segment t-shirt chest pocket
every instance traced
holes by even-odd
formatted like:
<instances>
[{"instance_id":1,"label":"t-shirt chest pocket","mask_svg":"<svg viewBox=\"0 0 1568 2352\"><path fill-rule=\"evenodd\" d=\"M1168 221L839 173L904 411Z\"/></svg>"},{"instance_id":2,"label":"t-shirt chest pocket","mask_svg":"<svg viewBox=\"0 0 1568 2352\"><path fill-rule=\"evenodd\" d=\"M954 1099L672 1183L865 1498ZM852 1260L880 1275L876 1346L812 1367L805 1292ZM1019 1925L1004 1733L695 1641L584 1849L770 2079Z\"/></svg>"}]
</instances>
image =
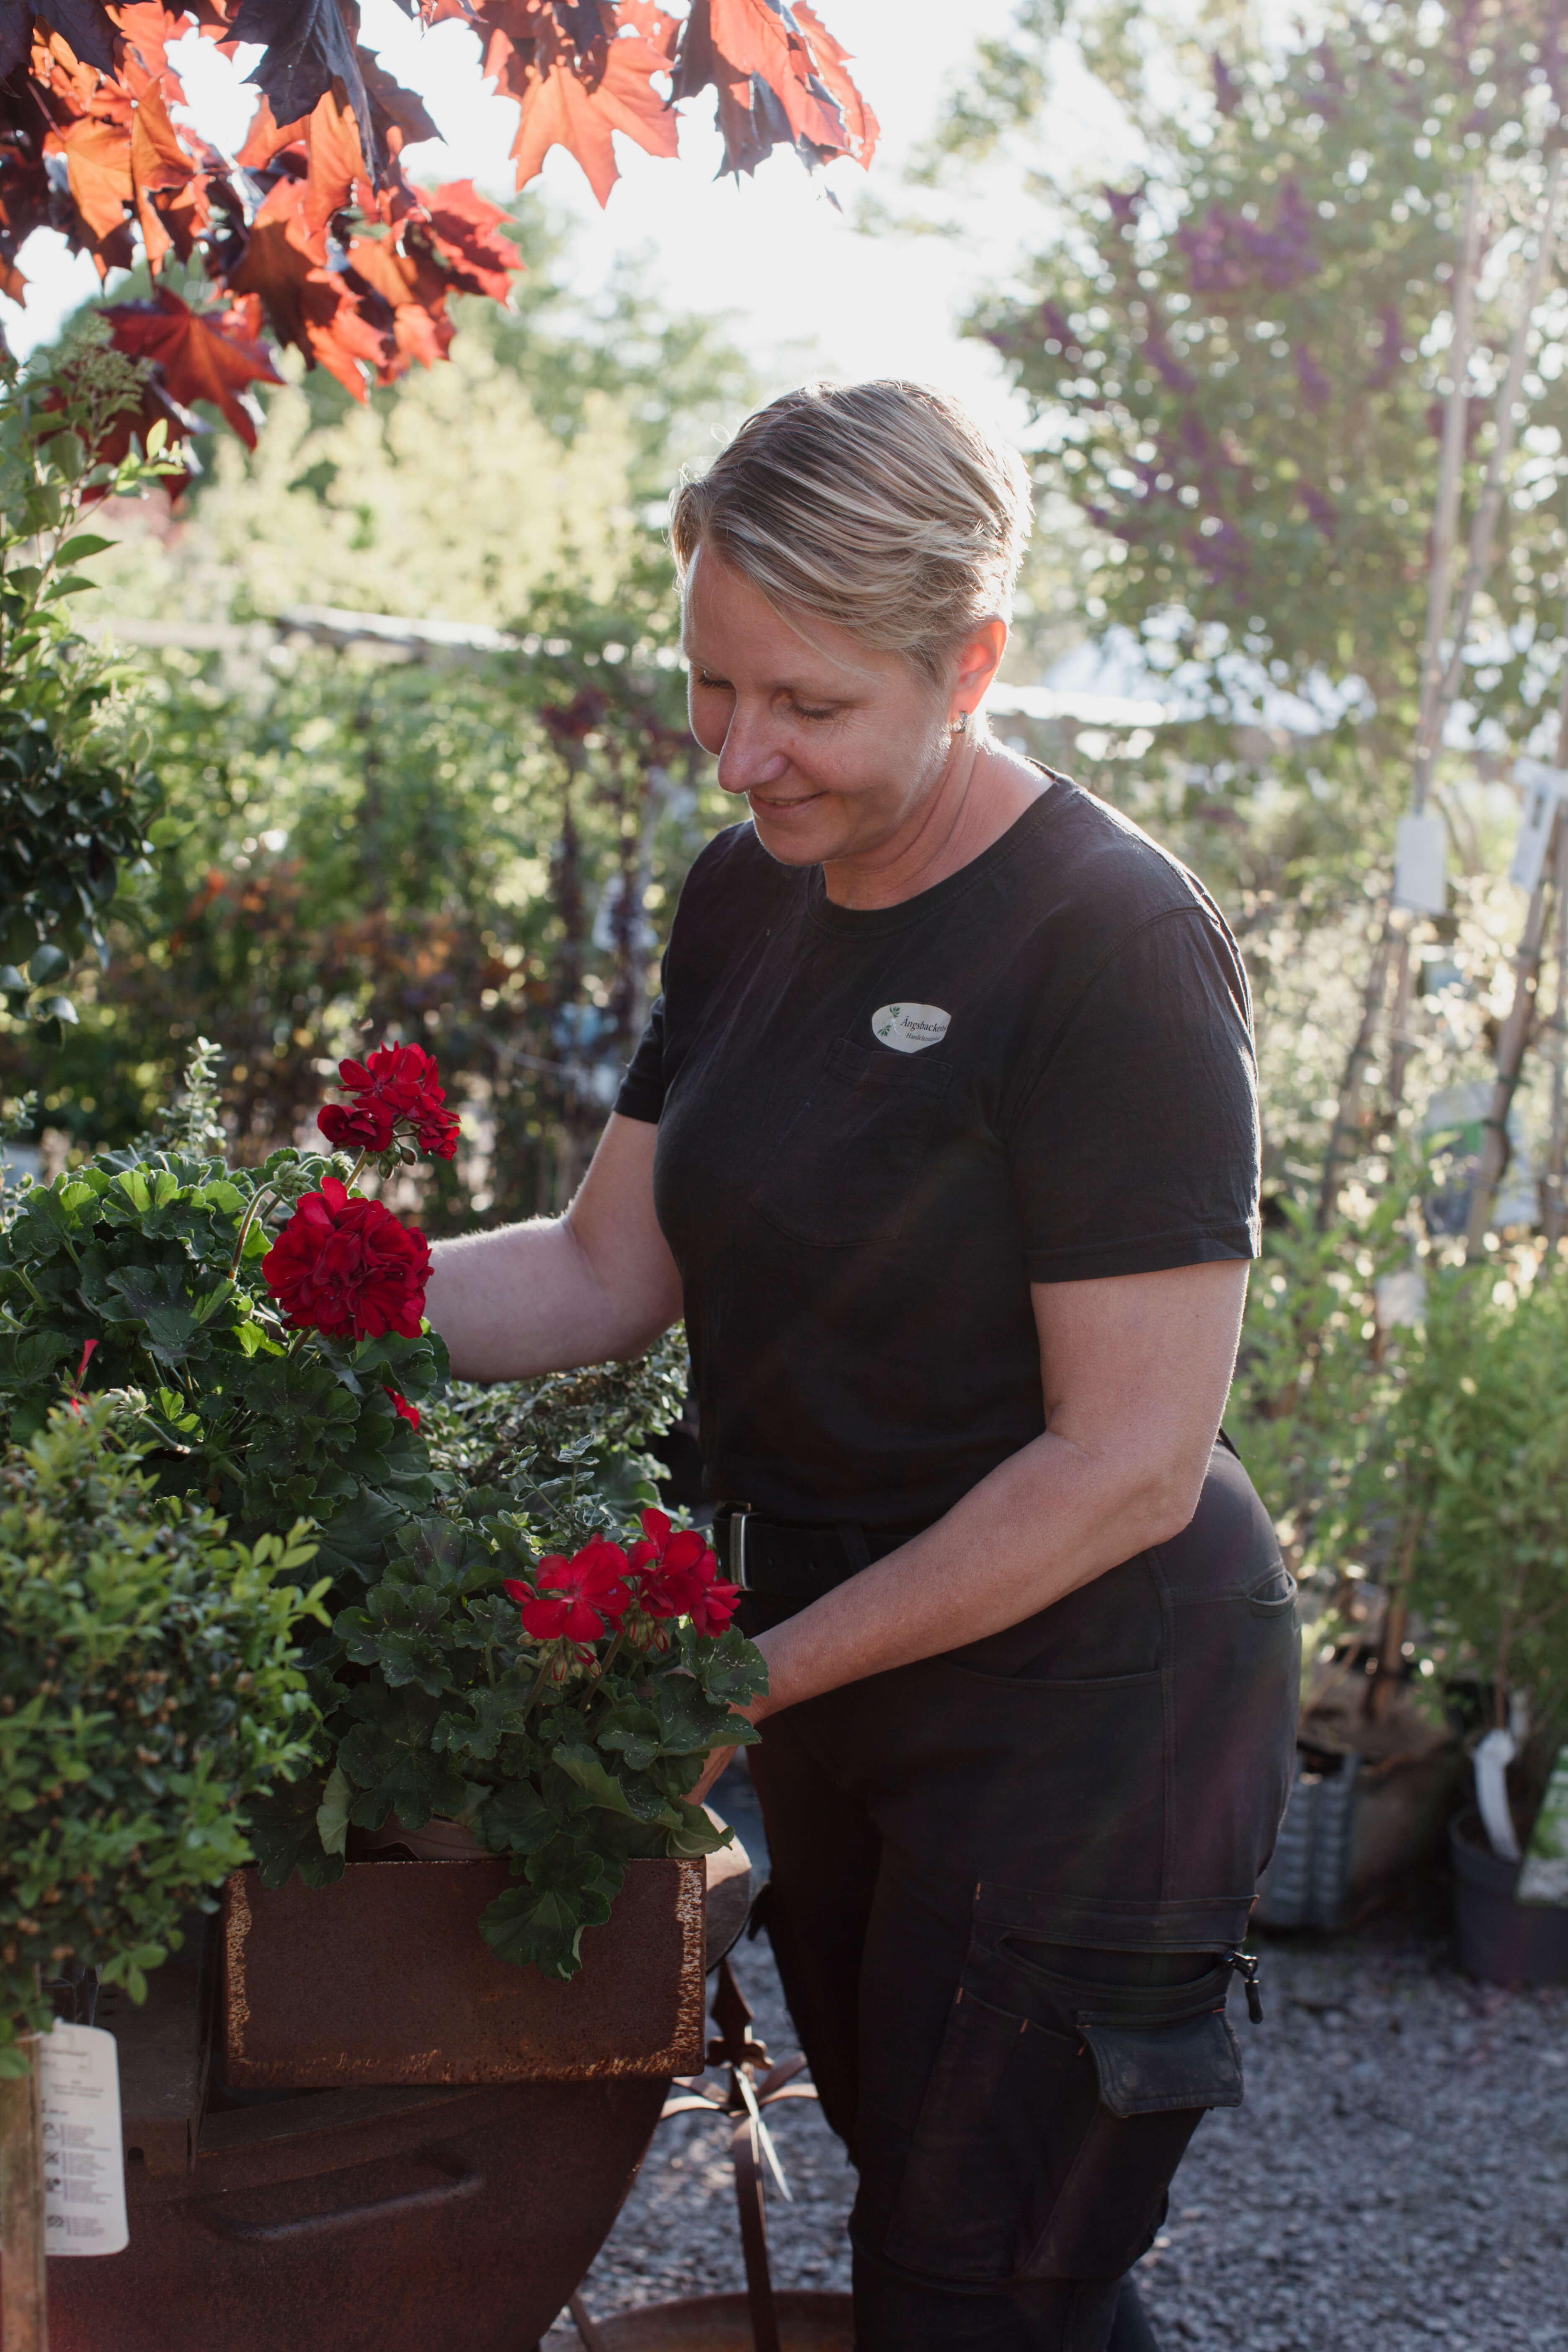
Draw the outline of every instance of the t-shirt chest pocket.
<instances>
[{"instance_id":1,"label":"t-shirt chest pocket","mask_svg":"<svg viewBox=\"0 0 1568 2352\"><path fill-rule=\"evenodd\" d=\"M841 1038L831 1048L818 1075L767 1143L767 1160L752 1197L768 1222L800 1243L846 1247L892 1241L904 1227L926 1164L937 1142L953 1065L879 1049L867 1049Z\"/></svg>"}]
</instances>

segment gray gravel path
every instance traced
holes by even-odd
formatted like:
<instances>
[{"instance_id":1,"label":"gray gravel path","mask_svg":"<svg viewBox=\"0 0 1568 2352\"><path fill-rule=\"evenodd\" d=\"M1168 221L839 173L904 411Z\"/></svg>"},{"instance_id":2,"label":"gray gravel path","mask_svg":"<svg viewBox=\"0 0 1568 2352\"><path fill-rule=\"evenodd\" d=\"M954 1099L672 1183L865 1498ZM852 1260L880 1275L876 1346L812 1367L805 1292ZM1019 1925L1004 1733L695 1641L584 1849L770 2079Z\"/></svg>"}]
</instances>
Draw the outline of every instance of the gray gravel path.
<instances>
[{"instance_id":1,"label":"gray gravel path","mask_svg":"<svg viewBox=\"0 0 1568 2352\"><path fill-rule=\"evenodd\" d=\"M1441 1947L1349 1939L1265 1944L1266 2025L1251 2030L1238 1995L1231 2008L1247 2059L1249 2095L1243 2109L1207 2117L1173 2189L1171 2221L1140 2270L1141 2286L1162 2344L1174 2352L1423 2352L1436 2344L1468 2352L1568 2352L1568 1995L1509 1994L1474 1986L1456 1974ZM733 2291L744 2284L723 2124L697 2116L664 2124L621 2219L583 2290L595 2316L687 2294ZM772 2111L795 2204L769 2195L770 2240L778 2284L840 2290L849 2284L845 2230L853 2177L815 2105L787 2103ZM736 1954L742 1983L774 2056L795 2046L765 1939ZM743 1815L750 1792L726 1790L721 1804L756 1852L756 1829ZM569 2325L547 2337L548 2352L579 2352Z\"/></svg>"}]
</instances>

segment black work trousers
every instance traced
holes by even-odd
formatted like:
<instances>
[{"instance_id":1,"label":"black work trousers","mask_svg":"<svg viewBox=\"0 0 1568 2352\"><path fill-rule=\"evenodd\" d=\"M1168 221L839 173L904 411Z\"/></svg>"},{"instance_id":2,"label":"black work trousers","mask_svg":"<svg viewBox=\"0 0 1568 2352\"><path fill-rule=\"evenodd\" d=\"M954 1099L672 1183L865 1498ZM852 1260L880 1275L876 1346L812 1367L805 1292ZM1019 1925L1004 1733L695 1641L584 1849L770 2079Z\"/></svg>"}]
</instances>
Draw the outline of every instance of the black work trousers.
<instances>
[{"instance_id":1,"label":"black work trousers","mask_svg":"<svg viewBox=\"0 0 1568 2352\"><path fill-rule=\"evenodd\" d=\"M1180 1538L1124 1565L1008 1633L779 1712L751 1755L773 1863L766 1918L793 2017L829 2119L860 2174L852 2227L858 2352L1107 2352L1121 2280L1158 2230L1171 2177L1205 2109L1241 2099L1240 2053L1224 2011L1230 1948L1240 1941L1289 1785L1298 1683L1294 1598L1268 1520L1235 1458L1216 1453L1196 1519ZM753 1633L788 1612L756 1595L743 1612Z\"/></svg>"}]
</instances>

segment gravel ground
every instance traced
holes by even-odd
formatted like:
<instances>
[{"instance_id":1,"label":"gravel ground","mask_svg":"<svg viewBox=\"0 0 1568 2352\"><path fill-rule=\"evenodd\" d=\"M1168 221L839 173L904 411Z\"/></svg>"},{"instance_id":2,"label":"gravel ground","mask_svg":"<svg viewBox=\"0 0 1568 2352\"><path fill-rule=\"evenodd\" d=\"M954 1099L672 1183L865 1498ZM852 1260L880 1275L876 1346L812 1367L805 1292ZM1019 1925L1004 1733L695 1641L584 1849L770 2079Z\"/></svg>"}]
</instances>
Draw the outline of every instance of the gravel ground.
<instances>
[{"instance_id":1,"label":"gravel ground","mask_svg":"<svg viewBox=\"0 0 1568 2352\"><path fill-rule=\"evenodd\" d=\"M1139 2271L1144 2298L1163 2346L1220 2352L1408 2352L1443 2342L1458 2352L1568 2352L1568 1994L1504 1994L1458 1977L1441 1943L1377 1938L1264 1943L1265 2026L1251 2030L1238 1992L1231 2004L1248 2068L1246 2106L1207 2117L1174 2184L1170 2221ZM687 2294L735 2290L744 2284L723 2122L697 2116L667 2122L583 2294L595 2316ZM853 2177L815 2105L788 2102L771 2111L795 2205L769 2194L770 2242L777 2284L844 2290L849 2283L845 2229ZM795 2046L764 1938L737 1952L737 1973L774 2057ZM748 1785L742 1781L716 1800L756 1856L762 1846ZM546 2338L548 2352L579 2352L569 2322Z\"/></svg>"}]
</instances>

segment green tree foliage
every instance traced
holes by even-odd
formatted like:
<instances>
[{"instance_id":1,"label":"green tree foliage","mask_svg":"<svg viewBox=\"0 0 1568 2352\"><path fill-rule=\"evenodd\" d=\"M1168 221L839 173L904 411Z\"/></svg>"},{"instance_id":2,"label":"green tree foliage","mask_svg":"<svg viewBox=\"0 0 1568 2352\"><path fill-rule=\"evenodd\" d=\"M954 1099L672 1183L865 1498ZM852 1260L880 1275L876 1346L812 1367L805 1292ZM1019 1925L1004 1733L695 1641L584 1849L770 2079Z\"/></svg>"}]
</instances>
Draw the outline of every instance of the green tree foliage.
<instances>
[{"instance_id":1,"label":"green tree foliage","mask_svg":"<svg viewBox=\"0 0 1568 2352\"><path fill-rule=\"evenodd\" d=\"M199 1498L163 1499L141 1457L151 1433L119 1398L58 1406L28 1445L7 1447L0 1469L0 2073L26 2071L15 2037L47 2028L53 2006L39 1984L72 1967L94 1967L142 2000L146 1975L180 1941L179 1917L250 1856L244 1811L258 1792L307 1757L312 1713L291 1637L326 1588L305 1593L294 1580L313 1556L302 1528L241 1545Z\"/></svg>"},{"instance_id":2,"label":"green tree foliage","mask_svg":"<svg viewBox=\"0 0 1568 2352\"><path fill-rule=\"evenodd\" d=\"M432 1229L480 1213L529 1213L554 1202L575 1179L646 1007L654 934L710 820L711 793L685 728L673 579L659 528L670 481L750 393L743 368L706 328L661 317L624 289L587 320L551 294L546 249L515 320L479 305L447 368L408 378L360 409L321 375L276 394L256 454L229 440L173 529L152 516L108 557L98 612L193 637L148 659L157 761L177 838L115 936L115 962L53 1062L14 1045L0 1060L5 1084L40 1089L41 1120L89 1146L142 1129L200 1031L225 1039L224 1104L243 1156L256 1158L310 1127L327 1066L384 1034L417 1037L437 1054L468 1126L459 1160L422 1181ZM489 660L412 663L248 632L258 616L310 603L510 629L521 649Z\"/></svg>"},{"instance_id":3,"label":"green tree foliage","mask_svg":"<svg viewBox=\"0 0 1568 2352\"><path fill-rule=\"evenodd\" d=\"M0 1021L43 1024L53 1034L78 1013L61 986L72 965L90 950L107 961L105 921L123 872L146 856L157 829L158 793L146 761L148 740L115 704L122 673L71 630L67 605L93 584L76 567L110 548L111 541L82 527L92 506L110 495L132 497L169 469L156 450L95 464L89 456L145 394L147 370L108 348L102 325L89 324L51 361L24 371L0 345Z\"/></svg>"},{"instance_id":4,"label":"green tree foliage","mask_svg":"<svg viewBox=\"0 0 1568 2352\"><path fill-rule=\"evenodd\" d=\"M1479 317L1467 487L1473 499L1491 442L1489 388L1501 379L1521 272L1509 270L1539 206L1542 156L1562 109L1563 67L1554 11L1542 5L1334 5L1280 46L1264 45L1238 11L1216 10L1174 34L1155 10L1089 1L1023 11L1017 42L996 46L946 137L954 153L1029 132L1048 89L1047 37L1065 27L1142 138L1143 166L1112 186L1065 186L1029 145L1047 239L1019 263L1019 286L983 301L971 323L1000 350L1039 420L1040 477L1084 518L1083 607L1097 631L1124 630L1195 718L1161 740L1190 766L1187 810L1231 793L1248 800L1266 764L1275 796L1276 876L1386 836L1398 800L1415 719L1459 206L1468 173L1488 179L1493 243ZM1557 291L1525 393L1531 409L1467 690L1483 741L1519 742L1539 717L1544 687L1563 651L1562 430L1568 420L1558 335L1564 303ZM1318 714L1318 731L1295 742L1237 740L1237 723L1265 719L1264 690L1295 695Z\"/></svg>"}]
</instances>

